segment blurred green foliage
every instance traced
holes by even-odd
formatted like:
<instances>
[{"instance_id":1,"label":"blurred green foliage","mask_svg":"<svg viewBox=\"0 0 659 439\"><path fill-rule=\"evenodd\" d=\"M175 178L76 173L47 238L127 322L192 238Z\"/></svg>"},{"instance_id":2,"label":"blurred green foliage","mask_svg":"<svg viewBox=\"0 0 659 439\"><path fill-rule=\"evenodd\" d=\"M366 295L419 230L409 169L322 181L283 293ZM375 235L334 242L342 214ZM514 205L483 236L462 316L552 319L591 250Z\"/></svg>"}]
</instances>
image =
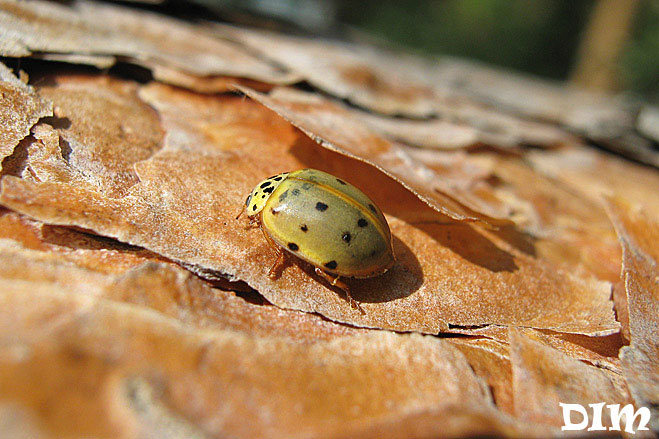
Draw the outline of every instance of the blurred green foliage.
<instances>
[{"instance_id":1,"label":"blurred green foliage","mask_svg":"<svg viewBox=\"0 0 659 439\"><path fill-rule=\"evenodd\" d=\"M490 63L555 79L566 79L574 64L579 42L595 2L591 0L440 0L433 1L421 0L398 1L392 0L367 0L359 1L337 0L336 7L337 20L355 28L428 55L445 54L476 59ZM621 57L619 80L621 87L656 101L659 97L659 0L643 0L640 6L628 44Z\"/></svg>"},{"instance_id":2,"label":"blurred green foliage","mask_svg":"<svg viewBox=\"0 0 659 439\"><path fill-rule=\"evenodd\" d=\"M655 103L659 103L659 1L651 0L642 2L636 21L634 29L621 60L621 71L620 80L624 88L639 93Z\"/></svg>"}]
</instances>

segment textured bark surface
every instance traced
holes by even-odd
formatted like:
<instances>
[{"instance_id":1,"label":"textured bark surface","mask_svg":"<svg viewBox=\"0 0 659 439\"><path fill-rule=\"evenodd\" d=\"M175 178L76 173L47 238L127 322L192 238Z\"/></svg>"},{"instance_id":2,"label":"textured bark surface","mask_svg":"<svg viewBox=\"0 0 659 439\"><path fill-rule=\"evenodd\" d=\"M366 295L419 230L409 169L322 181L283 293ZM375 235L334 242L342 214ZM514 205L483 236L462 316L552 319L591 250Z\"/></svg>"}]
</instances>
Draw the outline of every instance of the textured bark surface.
<instances>
[{"instance_id":1,"label":"textured bark surface","mask_svg":"<svg viewBox=\"0 0 659 439\"><path fill-rule=\"evenodd\" d=\"M658 164L651 107L453 59L425 60L350 43L291 36L217 23L194 23L122 6L82 1L66 3L0 0L0 352L0 437L282 437L547 437L561 435L562 413L558 402L624 404L652 407L652 427L657 431L658 332L659 175L655 169L605 152L591 144L619 150L647 164ZM364 313L351 308L342 292L315 275L311 266L293 258L277 279L267 276L276 256L260 230L235 217L254 184L272 175L307 167L322 169L359 187L382 209L391 228L396 264L378 278L346 280Z\"/></svg>"}]
</instances>

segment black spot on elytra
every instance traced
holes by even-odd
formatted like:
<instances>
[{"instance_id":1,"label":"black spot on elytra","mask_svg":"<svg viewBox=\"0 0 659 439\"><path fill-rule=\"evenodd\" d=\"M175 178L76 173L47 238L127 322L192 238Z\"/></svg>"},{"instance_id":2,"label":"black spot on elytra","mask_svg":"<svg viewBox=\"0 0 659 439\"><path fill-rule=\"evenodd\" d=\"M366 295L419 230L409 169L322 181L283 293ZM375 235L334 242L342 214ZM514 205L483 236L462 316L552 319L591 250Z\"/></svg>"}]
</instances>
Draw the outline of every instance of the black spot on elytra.
<instances>
[{"instance_id":1,"label":"black spot on elytra","mask_svg":"<svg viewBox=\"0 0 659 439\"><path fill-rule=\"evenodd\" d=\"M283 178L280 174L280 176L277 176L272 179L275 181L279 181Z\"/></svg>"},{"instance_id":2,"label":"black spot on elytra","mask_svg":"<svg viewBox=\"0 0 659 439\"><path fill-rule=\"evenodd\" d=\"M268 187L264 189L263 188L263 192L268 193L272 193L274 189L274 188L275 187L272 186Z\"/></svg>"},{"instance_id":3,"label":"black spot on elytra","mask_svg":"<svg viewBox=\"0 0 659 439\"><path fill-rule=\"evenodd\" d=\"M288 243L288 248L293 251L297 251L299 249L298 244L290 242L292 243Z\"/></svg>"},{"instance_id":4,"label":"black spot on elytra","mask_svg":"<svg viewBox=\"0 0 659 439\"><path fill-rule=\"evenodd\" d=\"M369 224L368 223L365 219L361 218L360 218L357 223L359 227L365 227Z\"/></svg>"},{"instance_id":5,"label":"black spot on elytra","mask_svg":"<svg viewBox=\"0 0 659 439\"><path fill-rule=\"evenodd\" d=\"M333 261L328 262L324 264L325 267L329 269L336 269L337 267L337 262L333 260Z\"/></svg>"},{"instance_id":6,"label":"black spot on elytra","mask_svg":"<svg viewBox=\"0 0 659 439\"><path fill-rule=\"evenodd\" d=\"M336 181L342 185L347 185L347 183L346 183L340 179L338 178L336 178Z\"/></svg>"},{"instance_id":7,"label":"black spot on elytra","mask_svg":"<svg viewBox=\"0 0 659 439\"><path fill-rule=\"evenodd\" d=\"M252 210L255 211L257 207L256 205L253 205Z\"/></svg>"},{"instance_id":8,"label":"black spot on elytra","mask_svg":"<svg viewBox=\"0 0 659 439\"><path fill-rule=\"evenodd\" d=\"M286 198L288 194L288 190L285 191L280 195L278 199L279 199L280 203L281 202Z\"/></svg>"},{"instance_id":9,"label":"black spot on elytra","mask_svg":"<svg viewBox=\"0 0 659 439\"><path fill-rule=\"evenodd\" d=\"M302 185L302 189L305 190L307 190L311 188L312 186L312 184L310 183L305 183Z\"/></svg>"},{"instance_id":10,"label":"black spot on elytra","mask_svg":"<svg viewBox=\"0 0 659 439\"><path fill-rule=\"evenodd\" d=\"M245 205L248 206L252 197L252 194L249 194L246 200Z\"/></svg>"},{"instance_id":11,"label":"black spot on elytra","mask_svg":"<svg viewBox=\"0 0 659 439\"><path fill-rule=\"evenodd\" d=\"M266 196L264 193L261 197L262 199L266 197Z\"/></svg>"},{"instance_id":12,"label":"black spot on elytra","mask_svg":"<svg viewBox=\"0 0 659 439\"><path fill-rule=\"evenodd\" d=\"M370 210L374 213L377 213L377 211L374 205L369 203L368 206Z\"/></svg>"},{"instance_id":13,"label":"black spot on elytra","mask_svg":"<svg viewBox=\"0 0 659 439\"><path fill-rule=\"evenodd\" d=\"M308 230L308 228L306 224L302 224L300 227L300 228L303 232L307 232Z\"/></svg>"},{"instance_id":14,"label":"black spot on elytra","mask_svg":"<svg viewBox=\"0 0 659 439\"><path fill-rule=\"evenodd\" d=\"M326 210L327 210L328 206L324 203L320 202L317 202L315 206L316 210L323 212Z\"/></svg>"},{"instance_id":15,"label":"black spot on elytra","mask_svg":"<svg viewBox=\"0 0 659 439\"><path fill-rule=\"evenodd\" d=\"M295 188L297 189L293 189L292 191L292 195L294 196L298 196L300 193L299 189Z\"/></svg>"},{"instance_id":16,"label":"black spot on elytra","mask_svg":"<svg viewBox=\"0 0 659 439\"><path fill-rule=\"evenodd\" d=\"M265 188L271 184L271 182L270 181L266 181L260 185L260 187L261 189Z\"/></svg>"},{"instance_id":17,"label":"black spot on elytra","mask_svg":"<svg viewBox=\"0 0 659 439\"><path fill-rule=\"evenodd\" d=\"M349 232L345 232L342 236L342 240L347 243L350 243L351 239L351 234Z\"/></svg>"}]
</instances>

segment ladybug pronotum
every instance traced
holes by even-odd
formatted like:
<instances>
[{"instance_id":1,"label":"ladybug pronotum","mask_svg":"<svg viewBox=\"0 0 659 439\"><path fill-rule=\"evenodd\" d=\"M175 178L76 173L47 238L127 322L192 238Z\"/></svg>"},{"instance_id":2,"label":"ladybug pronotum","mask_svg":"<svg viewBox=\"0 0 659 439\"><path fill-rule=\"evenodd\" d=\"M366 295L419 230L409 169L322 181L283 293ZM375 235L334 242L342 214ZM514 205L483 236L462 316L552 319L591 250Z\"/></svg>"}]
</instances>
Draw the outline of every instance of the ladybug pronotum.
<instances>
[{"instance_id":1,"label":"ladybug pronotum","mask_svg":"<svg viewBox=\"0 0 659 439\"><path fill-rule=\"evenodd\" d=\"M260 225L266 239L277 252L277 260L268 273L273 279L284 265L286 252L314 265L316 274L344 291L353 307L359 308L350 295L348 286L338 278L343 277L367 278L379 275L387 271L394 263L394 257L390 229L382 212L365 194L355 187L334 176L315 169L304 169L293 172L279 174L260 182L246 199L244 210L250 218L250 223Z\"/></svg>"}]
</instances>

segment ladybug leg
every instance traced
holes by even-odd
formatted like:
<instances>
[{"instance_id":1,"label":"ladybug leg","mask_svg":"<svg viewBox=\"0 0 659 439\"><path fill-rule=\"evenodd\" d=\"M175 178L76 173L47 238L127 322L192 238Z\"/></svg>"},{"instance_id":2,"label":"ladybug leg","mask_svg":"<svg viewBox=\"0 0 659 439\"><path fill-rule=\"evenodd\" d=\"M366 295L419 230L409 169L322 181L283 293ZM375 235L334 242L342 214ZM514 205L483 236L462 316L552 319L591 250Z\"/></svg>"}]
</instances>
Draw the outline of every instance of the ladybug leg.
<instances>
[{"instance_id":1,"label":"ladybug leg","mask_svg":"<svg viewBox=\"0 0 659 439\"><path fill-rule=\"evenodd\" d=\"M276 253L277 254L277 258L275 262L268 272L268 277L271 279L275 279L279 277L284 268L288 265L285 253L280 247L276 245L270 236L269 236L262 227L262 231L266 240Z\"/></svg>"},{"instance_id":2,"label":"ladybug leg","mask_svg":"<svg viewBox=\"0 0 659 439\"><path fill-rule=\"evenodd\" d=\"M363 314L365 314L365 312L361 307L358 302L354 300L350 293L350 289L348 285L340 280L339 279L339 275L335 277L317 267L315 269L315 273L327 281L333 286L335 286L345 292L348 301L352 308L358 310Z\"/></svg>"},{"instance_id":3,"label":"ladybug leg","mask_svg":"<svg viewBox=\"0 0 659 439\"><path fill-rule=\"evenodd\" d=\"M275 262L268 272L268 276L270 279L274 279L278 278L283 270L287 266L287 262L284 251L277 249L277 258Z\"/></svg>"},{"instance_id":4,"label":"ladybug leg","mask_svg":"<svg viewBox=\"0 0 659 439\"><path fill-rule=\"evenodd\" d=\"M256 217L249 217L248 220L248 227L245 228L253 227L259 225L259 219ZM235 218L235 220L237 220L241 217L245 210L242 206L240 211Z\"/></svg>"},{"instance_id":5,"label":"ladybug leg","mask_svg":"<svg viewBox=\"0 0 659 439\"><path fill-rule=\"evenodd\" d=\"M243 213L245 209L241 204L240 212L239 210L239 212L235 218L237 221Z\"/></svg>"}]
</instances>

